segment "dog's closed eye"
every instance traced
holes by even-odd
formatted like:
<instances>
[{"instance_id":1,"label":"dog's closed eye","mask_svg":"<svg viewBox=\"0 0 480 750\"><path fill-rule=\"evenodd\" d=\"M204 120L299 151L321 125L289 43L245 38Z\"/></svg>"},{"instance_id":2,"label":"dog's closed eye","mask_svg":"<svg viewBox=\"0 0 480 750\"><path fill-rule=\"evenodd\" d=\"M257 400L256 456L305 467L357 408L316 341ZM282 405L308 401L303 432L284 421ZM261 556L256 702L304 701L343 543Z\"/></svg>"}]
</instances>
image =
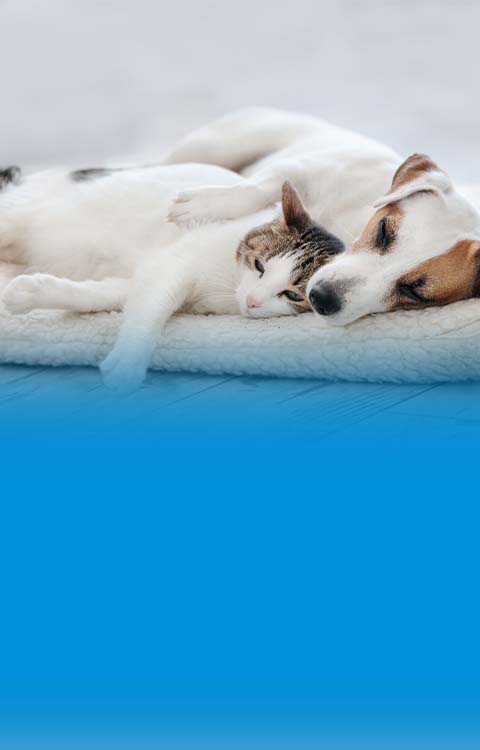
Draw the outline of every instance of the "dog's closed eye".
<instances>
[{"instance_id":1,"label":"dog's closed eye","mask_svg":"<svg viewBox=\"0 0 480 750\"><path fill-rule=\"evenodd\" d=\"M381 250L386 250L387 248L394 238L394 233L389 226L388 217L383 217L380 221L377 228L377 232L375 242L376 246Z\"/></svg>"},{"instance_id":2,"label":"dog's closed eye","mask_svg":"<svg viewBox=\"0 0 480 750\"><path fill-rule=\"evenodd\" d=\"M409 283L399 283L397 287L397 291L400 296L407 298L420 303L425 303L429 301L419 290L421 288L425 286L425 278L421 278Z\"/></svg>"}]
</instances>

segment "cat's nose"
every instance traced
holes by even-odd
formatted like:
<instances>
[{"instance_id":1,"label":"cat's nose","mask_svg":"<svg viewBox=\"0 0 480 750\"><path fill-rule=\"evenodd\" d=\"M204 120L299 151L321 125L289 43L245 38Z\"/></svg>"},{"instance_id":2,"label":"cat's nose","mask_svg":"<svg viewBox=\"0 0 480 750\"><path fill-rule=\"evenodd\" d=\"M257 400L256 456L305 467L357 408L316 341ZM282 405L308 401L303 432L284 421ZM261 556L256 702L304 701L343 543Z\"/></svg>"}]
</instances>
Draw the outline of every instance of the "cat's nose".
<instances>
[{"instance_id":1,"label":"cat's nose","mask_svg":"<svg viewBox=\"0 0 480 750\"><path fill-rule=\"evenodd\" d=\"M246 299L246 302L247 308L256 308L261 306L261 303L258 302L253 296L254 295L249 294Z\"/></svg>"},{"instance_id":2,"label":"cat's nose","mask_svg":"<svg viewBox=\"0 0 480 750\"><path fill-rule=\"evenodd\" d=\"M324 281L323 282L319 282L313 286L309 294L309 300L311 305L316 312L321 315L326 316L332 315L340 311L342 306L342 302L340 297L332 284Z\"/></svg>"}]
</instances>

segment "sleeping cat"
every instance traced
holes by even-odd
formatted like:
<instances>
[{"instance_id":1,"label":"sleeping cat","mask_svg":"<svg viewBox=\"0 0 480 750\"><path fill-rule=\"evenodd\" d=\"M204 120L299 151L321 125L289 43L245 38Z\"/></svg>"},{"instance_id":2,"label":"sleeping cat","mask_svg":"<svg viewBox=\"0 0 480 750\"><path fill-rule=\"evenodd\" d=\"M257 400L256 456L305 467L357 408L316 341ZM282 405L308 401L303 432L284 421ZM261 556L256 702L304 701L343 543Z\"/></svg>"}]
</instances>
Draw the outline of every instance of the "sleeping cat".
<instances>
[{"instance_id":1,"label":"sleeping cat","mask_svg":"<svg viewBox=\"0 0 480 750\"><path fill-rule=\"evenodd\" d=\"M83 170L69 174L50 172L25 177L11 169L0 174L0 259L20 264L22 273L12 280L4 291L4 304L12 313L24 313L36 308L60 309L78 312L124 310L123 319L114 348L100 366L107 386L127 392L141 384L148 369L156 334L176 310L198 313L239 314L252 318L297 314L311 309L304 293L310 276L333 255L343 250L342 242L311 220L293 186L286 181L282 193L282 216L273 208L230 222L180 228L164 220L169 205L181 186L204 185L208 180L229 185L239 178L233 173L217 167L193 164L116 170Z\"/></svg>"}]
</instances>

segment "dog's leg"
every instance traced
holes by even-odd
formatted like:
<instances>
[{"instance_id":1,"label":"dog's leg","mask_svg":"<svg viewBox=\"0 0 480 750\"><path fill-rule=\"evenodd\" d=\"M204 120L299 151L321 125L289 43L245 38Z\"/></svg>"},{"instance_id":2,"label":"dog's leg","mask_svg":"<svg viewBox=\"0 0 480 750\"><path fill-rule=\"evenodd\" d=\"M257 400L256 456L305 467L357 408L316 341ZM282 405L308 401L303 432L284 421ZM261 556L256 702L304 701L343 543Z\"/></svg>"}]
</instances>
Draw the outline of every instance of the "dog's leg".
<instances>
[{"instance_id":1,"label":"dog's leg","mask_svg":"<svg viewBox=\"0 0 480 750\"><path fill-rule=\"evenodd\" d=\"M306 178L303 166L294 159L282 159L256 173L248 179L239 179L238 184L230 186L208 186L180 191L169 208L168 220L180 225L188 224L200 220L212 221L234 219L262 210L280 200L282 183L288 178L302 192Z\"/></svg>"},{"instance_id":2,"label":"dog's leg","mask_svg":"<svg viewBox=\"0 0 480 750\"><path fill-rule=\"evenodd\" d=\"M318 127L318 121L311 117L265 108L249 108L237 111L191 133L180 141L165 158L163 163L169 164L191 162L198 162L219 165L236 172L266 156L290 145Z\"/></svg>"},{"instance_id":3,"label":"dog's leg","mask_svg":"<svg viewBox=\"0 0 480 750\"><path fill-rule=\"evenodd\" d=\"M46 274L38 273L30 275L20 275L13 279L6 288L3 295L3 301L7 310L15 314L24 313L34 309L57 309L83 313L120 310L124 306L131 283L131 279L117 278L110 278L99 281L75 281Z\"/></svg>"}]
</instances>

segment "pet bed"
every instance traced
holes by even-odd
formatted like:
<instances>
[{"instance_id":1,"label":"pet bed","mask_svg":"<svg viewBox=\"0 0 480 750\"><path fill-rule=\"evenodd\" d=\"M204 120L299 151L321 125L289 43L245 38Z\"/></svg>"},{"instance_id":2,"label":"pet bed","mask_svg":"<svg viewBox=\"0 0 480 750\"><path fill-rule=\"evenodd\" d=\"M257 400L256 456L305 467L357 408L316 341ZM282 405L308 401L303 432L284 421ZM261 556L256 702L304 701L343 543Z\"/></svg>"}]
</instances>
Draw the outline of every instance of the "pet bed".
<instances>
[{"instance_id":1,"label":"pet bed","mask_svg":"<svg viewBox=\"0 0 480 750\"><path fill-rule=\"evenodd\" d=\"M404 311L367 317L346 328L333 328L313 314L264 320L249 320L236 316L174 316L158 339L151 366L158 370L200 372L214 374L247 374L292 377L312 377L330 380L421 383L480 379L480 300L470 300L441 308L432 308L422 311ZM79 315L55 311L35 311L26 315L12 316L0 307L0 362L34 365L98 365L112 347L121 318L121 313L103 313ZM0 271L0 297L12 274L12 267L4 266ZM463 191L480 206L480 187Z\"/></svg>"}]
</instances>

